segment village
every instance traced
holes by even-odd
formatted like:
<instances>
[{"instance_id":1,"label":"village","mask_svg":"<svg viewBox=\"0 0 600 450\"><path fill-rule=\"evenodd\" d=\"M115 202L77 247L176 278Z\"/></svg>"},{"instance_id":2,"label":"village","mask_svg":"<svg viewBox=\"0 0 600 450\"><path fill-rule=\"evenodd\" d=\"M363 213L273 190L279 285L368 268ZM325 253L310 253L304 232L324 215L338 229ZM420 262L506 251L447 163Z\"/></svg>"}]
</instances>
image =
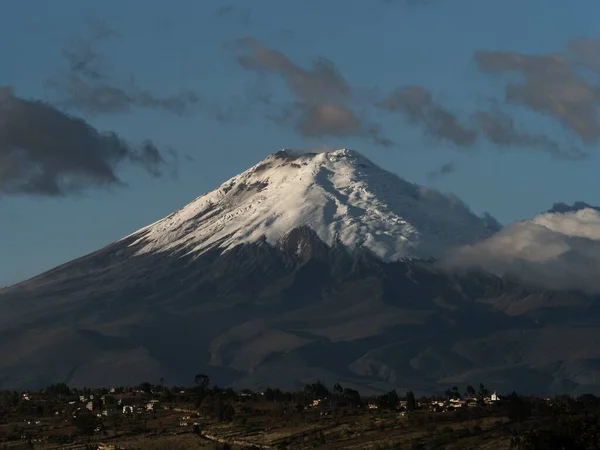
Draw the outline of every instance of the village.
<instances>
[{"instance_id":1,"label":"village","mask_svg":"<svg viewBox=\"0 0 600 450\"><path fill-rule=\"evenodd\" d=\"M101 449L202 448L303 448L307 445L328 448L376 448L367 446L377 442L380 448L405 448L397 446L408 443L415 448L439 448L426 443L467 445L470 439L495 439L508 445L513 436L513 424L518 423L520 429L531 420L537 420L557 405L574 401L567 398L523 398L514 393L503 397L481 385L477 391L469 385L462 394L456 386L440 395L418 397L408 390L401 396L394 390L377 396L363 397L355 390L336 384L331 391L318 381L293 393L269 388L259 392L247 390L238 392L209 385L208 377L200 376L193 387L169 387L145 383L136 387L112 387L101 389L72 389L65 385L54 385L42 390L25 392L3 391L0 397L0 448L12 449L95 448Z\"/></svg>"}]
</instances>

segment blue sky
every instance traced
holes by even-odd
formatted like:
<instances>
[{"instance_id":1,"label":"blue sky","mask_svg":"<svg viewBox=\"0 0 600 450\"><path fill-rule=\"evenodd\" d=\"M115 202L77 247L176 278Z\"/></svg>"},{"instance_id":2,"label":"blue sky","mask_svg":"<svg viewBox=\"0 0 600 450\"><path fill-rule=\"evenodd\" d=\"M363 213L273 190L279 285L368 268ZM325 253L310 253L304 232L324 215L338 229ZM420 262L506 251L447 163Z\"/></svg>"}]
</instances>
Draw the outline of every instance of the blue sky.
<instances>
[{"instance_id":1,"label":"blue sky","mask_svg":"<svg viewBox=\"0 0 600 450\"><path fill-rule=\"evenodd\" d=\"M577 38L600 38L600 2L547 0L432 0L425 2L398 0L314 0L292 1L141 0L96 2L76 0L55 2L24 0L3 6L10 12L0 16L0 86L10 86L20 99L46 101L104 131L113 131L131 143L151 139L159 149L174 148L182 155L177 176L152 177L143 168L125 164L114 168L127 187L95 188L59 196L0 191L0 286L13 283L99 248L171 212L282 147L351 147L406 179L456 194L479 213L488 211L505 224L550 208L553 202L582 200L600 205L597 175L599 168L595 136L582 143L582 135L550 113L531 107L542 97L517 96L521 104L506 101L505 87L510 83L518 83L530 66L520 66L518 73L486 73L473 56L482 51L542 55L563 51ZM239 52L252 53L248 46L239 49L242 38L251 38L263 52L281 52L294 66L308 70L316 58L327 58L352 91L353 108L396 145L384 147L363 133L304 135L288 120L273 121L265 118L263 105L254 100L258 85L279 105L290 105L298 98L281 71L269 71L257 54L250 54L258 70L245 70L238 61ZM111 83L126 85L134 78L137 88L165 97L187 89L203 99L188 114L178 115L163 109L140 106L121 113L101 113L62 105L63 97L49 86L48 79L61 79L68 67L62 50L85 42L100 56ZM437 108L451 113L467 127L472 112L491 109L490 99L513 119L520 132L544 136L566 147L582 147L589 156L575 161L553 156L530 137L499 145L481 136L471 145L459 145L435 133L428 133L421 119L410 120L405 109L392 113L374 105L399 87L418 86L430 93ZM91 39L100 22L118 33L114 36ZM240 113L218 121L213 111L220 108ZM441 176L430 176L445 163L454 169ZM549 83L554 88L542 94L551 99L563 86ZM548 86L535 77L530 88Z\"/></svg>"}]
</instances>

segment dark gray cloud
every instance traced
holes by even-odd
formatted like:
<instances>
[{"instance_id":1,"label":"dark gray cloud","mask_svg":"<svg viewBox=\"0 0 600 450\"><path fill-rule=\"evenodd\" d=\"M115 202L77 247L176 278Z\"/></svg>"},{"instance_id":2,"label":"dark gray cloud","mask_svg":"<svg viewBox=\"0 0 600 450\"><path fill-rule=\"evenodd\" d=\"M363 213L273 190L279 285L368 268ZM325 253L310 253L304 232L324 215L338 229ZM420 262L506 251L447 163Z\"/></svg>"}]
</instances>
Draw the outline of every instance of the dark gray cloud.
<instances>
[{"instance_id":1,"label":"dark gray cloud","mask_svg":"<svg viewBox=\"0 0 600 450\"><path fill-rule=\"evenodd\" d=\"M456 163L452 161L445 163L428 173L428 178L433 179L437 179L448 175L456 172L457 168Z\"/></svg>"},{"instance_id":2,"label":"dark gray cloud","mask_svg":"<svg viewBox=\"0 0 600 450\"><path fill-rule=\"evenodd\" d=\"M225 5L220 7L215 10L215 14L220 17L223 17L228 15L232 12L234 8L233 5Z\"/></svg>"},{"instance_id":3,"label":"dark gray cloud","mask_svg":"<svg viewBox=\"0 0 600 450\"><path fill-rule=\"evenodd\" d=\"M324 134L345 135L351 134L361 126L360 120L351 110L331 104L322 104L316 103L314 104L304 103L299 105L302 110L301 120L297 124L296 128L302 134L309 136L319 136Z\"/></svg>"},{"instance_id":4,"label":"dark gray cloud","mask_svg":"<svg viewBox=\"0 0 600 450\"><path fill-rule=\"evenodd\" d=\"M430 6L439 1L435 0L381 0L382 2L387 3L397 3L405 5L409 7L419 7Z\"/></svg>"},{"instance_id":5,"label":"dark gray cloud","mask_svg":"<svg viewBox=\"0 0 600 450\"><path fill-rule=\"evenodd\" d=\"M600 212L600 206L594 206L587 203L583 201L576 201L571 205L567 204L563 202L557 202L553 204L552 208L547 211L549 213L563 213L575 212L580 211L584 209L592 209Z\"/></svg>"},{"instance_id":6,"label":"dark gray cloud","mask_svg":"<svg viewBox=\"0 0 600 450\"><path fill-rule=\"evenodd\" d=\"M547 136L540 134L533 134L517 130L513 118L507 114L499 110L487 111L476 111L473 116L482 134L491 142L500 146L507 147L513 146L531 149L537 149L546 152L556 158L571 160L578 160L586 158L589 155L583 150L577 146L565 147L560 145L555 141Z\"/></svg>"},{"instance_id":7,"label":"dark gray cloud","mask_svg":"<svg viewBox=\"0 0 600 450\"><path fill-rule=\"evenodd\" d=\"M473 145L477 137L477 132L461 124L455 115L434 100L430 92L420 86L408 86L394 90L385 100L378 103L379 107L387 111L403 113L410 122L423 127L426 133L437 138L449 141L460 147L468 147Z\"/></svg>"},{"instance_id":8,"label":"dark gray cloud","mask_svg":"<svg viewBox=\"0 0 600 450\"><path fill-rule=\"evenodd\" d=\"M564 52L536 55L524 54L512 51L477 51L473 57L481 71L491 74L515 73L521 78L517 81L511 80L505 85L505 101L512 105L520 105L558 120L565 128L577 134L585 144L596 144L600 137L600 123L598 115L598 106L600 106L600 87L597 82L600 66L600 42L596 39L580 39L572 42Z\"/></svg>"},{"instance_id":9,"label":"dark gray cloud","mask_svg":"<svg viewBox=\"0 0 600 450\"><path fill-rule=\"evenodd\" d=\"M269 72L281 76L291 90L301 99L308 102L344 102L351 93L349 85L332 62L324 57L314 60L311 68L305 69L297 65L281 52L266 47L258 41L252 38L244 38L239 40L241 47L248 52L239 56L238 61L243 68L262 72Z\"/></svg>"},{"instance_id":10,"label":"dark gray cloud","mask_svg":"<svg viewBox=\"0 0 600 450\"><path fill-rule=\"evenodd\" d=\"M571 59L577 66L597 71L600 71L600 39L594 38L581 38L572 40L569 44L567 48L570 55Z\"/></svg>"},{"instance_id":11,"label":"dark gray cloud","mask_svg":"<svg viewBox=\"0 0 600 450\"><path fill-rule=\"evenodd\" d=\"M228 19L233 20L237 22L243 26L247 26L251 25L252 19L252 8L247 7L243 7L238 5L235 6L230 4L231 5L225 5L220 7L215 10L215 15L220 19Z\"/></svg>"},{"instance_id":12,"label":"dark gray cloud","mask_svg":"<svg viewBox=\"0 0 600 450\"><path fill-rule=\"evenodd\" d=\"M513 148L543 152L555 158L569 160L583 160L589 155L582 147L574 144L566 145L545 133L520 128L509 113L514 105L524 105L535 112L547 114L559 119L565 126L579 134L585 145L598 141L600 130L596 116L599 96L595 85L581 71L588 72L600 69L600 41L591 39L572 41L567 54L525 55L514 52L476 52L474 57L482 71L489 73L516 72L523 76L520 82L511 81L506 87L505 101L492 100L490 107L468 111L462 116L437 100L429 90L419 85L401 86L384 96L375 89L361 89L351 85L333 62L325 58L314 59L308 67L297 64L282 52L267 47L252 37L237 40L238 61L241 68L258 74L254 100L265 117L281 125L290 126L304 137L367 137L383 147L397 145L385 136L381 125L372 121L375 105L379 111L401 114L408 123L421 128L427 135L453 144L457 149L474 148L478 141L485 140L500 148L509 149ZM274 103L272 85L268 76L279 77L292 95L293 99L285 103Z\"/></svg>"},{"instance_id":13,"label":"dark gray cloud","mask_svg":"<svg viewBox=\"0 0 600 450\"><path fill-rule=\"evenodd\" d=\"M138 166L154 176L161 176L171 163L176 163L176 153L164 154L149 140L138 146L133 146L114 133L101 133L82 119L71 116L44 102L20 98L9 88L0 86L0 194L13 194L59 196L80 192L86 189L125 185L117 173L119 166L130 164Z\"/></svg>"},{"instance_id":14,"label":"dark gray cloud","mask_svg":"<svg viewBox=\"0 0 600 450\"><path fill-rule=\"evenodd\" d=\"M55 104L65 109L76 110L89 114L118 114L127 113L136 108L140 108L160 110L179 115L187 114L196 108L201 102L199 95L191 90L182 90L176 94L162 95L140 87L133 76L120 77L113 74L107 59L96 49L101 41L117 34L104 23L92 20L90 23L91 37L72 40L63 50L62 54L67 66L56 76L50 78L47 84L57 97Z\"/></svg>"},{"instance_id":15,"label":"dark gray cloud","mask_svg":"<svg viewBox=\"0 0 600 450\"><path fill-rule=\"evenodd\" d=\"M369 122L359 107L354 88L350 86L332 61L322 57L314 60L309 68L300 67L280 51L268 48L254 38L242 38L237 43L241 53L238 57L238 62L242 68L256 72L260 76L274 75L281 78L294 98L291 103L280 105L273 104L270 93L260 92L260 103L265 107L269 107L264 113L266 117L282 124L292 124L297 132L306 137L328 136L346 137L350 136L369 137L379 145L389 146L394 144L382 135L379 126Z\"/></svg>"},{"instance_id":16,"label":"dark gray cloud","mask_svg":"<svg viewBox=\"0 0 600 450\"><path fill-rule=\"evenodd\" d=\"M394 113L402 113L409 123L422 127L428 135L453 143L459 148L472 147L479 138L483 138L500 147L509 148L514 147L545 152L556 158L570 160L578 160L586 158L589 154L577 146L565 146L561 145L549 136L521 131L516 127L514 119L500 108L494 101L488 110L478 110L471 114L468 121L462 123L455 112L435 101L431 93L423 87L414 85L398 88L389 94L384 100L377 103L378 108Z\"/></svg>"},{"instance_id":17,"label":"dark gray cloud","mask_svg":"<svg viewBox=\"0 0 600 450\"><path fill-rule=\"evenodd\" d=\"M90 39L99 40L105 39L113 37L120 37L120 33L115 29L109 26L106 20L95 17L88 17L87 22L88 30L90 34Z\"/></svg>"}]
</instances>

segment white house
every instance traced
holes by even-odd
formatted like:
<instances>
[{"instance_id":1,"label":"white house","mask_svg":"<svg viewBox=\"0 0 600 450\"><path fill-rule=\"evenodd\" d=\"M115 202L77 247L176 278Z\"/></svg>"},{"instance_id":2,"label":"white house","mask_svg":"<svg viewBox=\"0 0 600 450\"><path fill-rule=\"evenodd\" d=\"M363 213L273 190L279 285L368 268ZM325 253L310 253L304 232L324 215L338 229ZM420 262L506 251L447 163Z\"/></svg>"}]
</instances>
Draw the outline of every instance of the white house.
<instances>
[{"instance_id":1,"label":"white house","mask_svg":"<svg viewBox=\"0 0 600 450\"><path fill-rule=\"evenodd\" d=\"M484 402L487 404L488 404L500 401L500 397L497 394L495 390L489 397L484 398Z\"/></svg>"}]
</instances>

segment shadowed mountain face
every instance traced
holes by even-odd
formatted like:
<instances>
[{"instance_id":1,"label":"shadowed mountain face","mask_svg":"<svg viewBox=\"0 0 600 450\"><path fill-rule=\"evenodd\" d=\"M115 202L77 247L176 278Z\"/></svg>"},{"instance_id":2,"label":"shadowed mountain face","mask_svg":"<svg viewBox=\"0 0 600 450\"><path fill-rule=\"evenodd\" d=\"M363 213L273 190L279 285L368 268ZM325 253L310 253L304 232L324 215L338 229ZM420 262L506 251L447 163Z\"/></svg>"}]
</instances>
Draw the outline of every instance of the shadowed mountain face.
<instances>
[{"instance_id":1,"label":"shadowed mountain face","mask_svg":"<svg viewBox=\"0 0 600 450\"><path fill-rule=\"evenodd\" d=\"M168 383L191 383L195 373L206 372L218 385L258 388L268 385L288 388L316 379L331 384L338 382L370 392L393 388L435 392L451 385L483 382L494 389L536 393L600 391L600 309L597 299L583 294L538 292L524 289L516 284L487 274L446 275L432 263L415 261L384 262L365 251L352 253L337 240L329 247L308 227L292 229L276 246L262 240L237 246L224 253L216 248L195 256L177 252L139 254L140 236L124 240L20 284L0 291L0 387L33 387L59 381L80 385L135 384L164 377Z\"/></svg>"}]
</instances>

